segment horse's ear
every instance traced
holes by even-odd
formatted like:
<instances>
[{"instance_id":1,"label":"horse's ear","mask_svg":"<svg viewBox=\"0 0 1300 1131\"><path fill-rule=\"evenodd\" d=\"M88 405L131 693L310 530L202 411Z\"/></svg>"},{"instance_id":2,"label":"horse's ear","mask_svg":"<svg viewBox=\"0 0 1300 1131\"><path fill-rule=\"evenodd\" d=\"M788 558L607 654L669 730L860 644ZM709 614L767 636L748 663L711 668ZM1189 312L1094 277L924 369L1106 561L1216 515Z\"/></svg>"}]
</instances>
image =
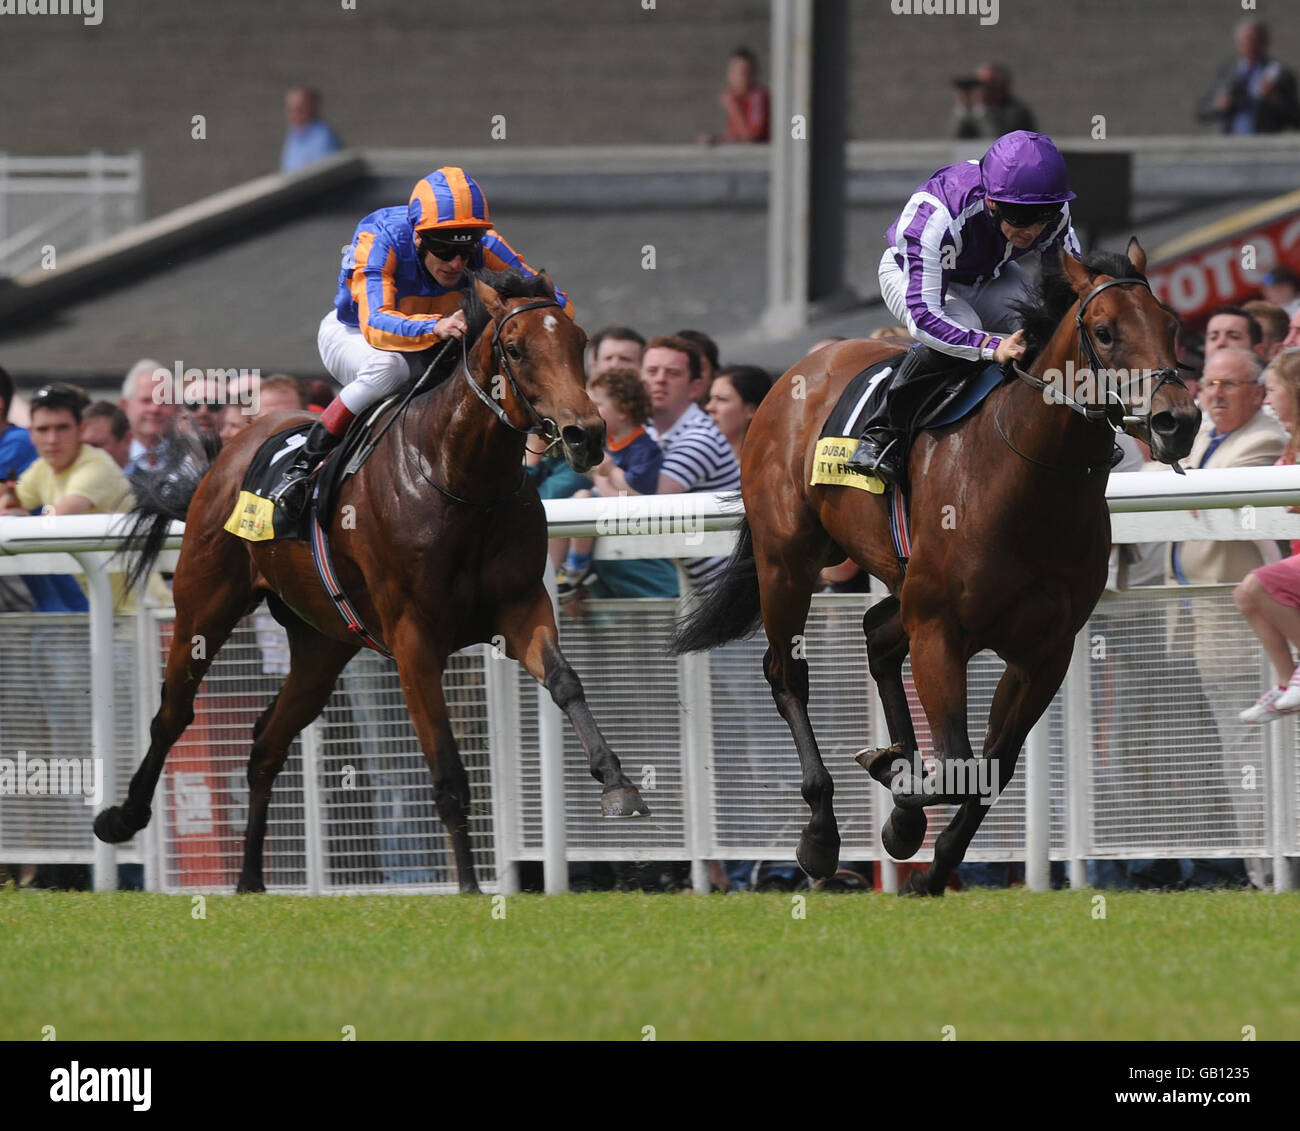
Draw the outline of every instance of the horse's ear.
<instances>
[{"instance_id":1,"label":"horse's ear","mask_svg":"<svg viewBox=\"0 0 1300 1131\"><path fill-rule=\"evenodd\" d=\"M1145 274L1147 259L1146 254L1135 236L1130 239L1126 249L1126 255L1132 265L1140 272Z\"/></svg>"},{"instance_id":2,"label":"horse's ear","mask_svg":"<svg viewBox=\"0 0 1300 1131\"><path fill-rule=\"evenodd\" d=\"M1067 280L1076 293L1082 296L1092 289L1092 276L1080 261L1074 257L1063 247L1061 251L1063 272Z\"/></svg>"},{"instance_id":3,"label":"horse's ear","mask_svg":"<svg viewBox=\"0 0 1300 1131\"><path fill-rule=\"evenodd\" d=\"M490 314L495 318L504 305L498 292L479 278L475 277L473 282L477 295Z\"/></svg>"}]
</instances>

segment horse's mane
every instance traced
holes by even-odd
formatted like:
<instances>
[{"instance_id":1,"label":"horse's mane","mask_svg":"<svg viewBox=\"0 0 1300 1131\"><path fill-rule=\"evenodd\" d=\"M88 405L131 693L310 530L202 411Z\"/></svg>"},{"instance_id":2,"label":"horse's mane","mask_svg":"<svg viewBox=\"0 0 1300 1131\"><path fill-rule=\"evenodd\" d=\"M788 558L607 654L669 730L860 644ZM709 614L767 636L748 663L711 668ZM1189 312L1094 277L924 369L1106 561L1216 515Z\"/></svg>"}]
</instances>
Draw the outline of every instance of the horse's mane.
<instances>
[{"instance_id":1,"label":"horse's mane","mask_svg":"<svg viewBox=\"0 0 1300 1131\"><path fill-rule=\"evenodd\" d=\"M528 276L517 270L493 271L481 270L470 274L471 284L464 293L459 306L466 316L468 330L467 341L476 341L492 320L473 283L476 278L493 289L504 299L525 297L555 299L554 290L542 275Z\"/></svg>"},{"instance_id":2,"label":"horse's mane","mask_svg":"<svg viewBox=\"0 0 1300 1131\"><path fill-rule=\"evenodd\" d=\"M1026 354L1019 364L1027 369L1054 335L1062 319L1078 297L1065 275L1060 257L1043 261L1038 285L1021 300L1010 303L1019 315L1027 342ZM1082 262L1091 275L1102 274L1118 278L1146 278L1122 253L1094 251L1083 257Z\"/></svg>"}]
</instances>

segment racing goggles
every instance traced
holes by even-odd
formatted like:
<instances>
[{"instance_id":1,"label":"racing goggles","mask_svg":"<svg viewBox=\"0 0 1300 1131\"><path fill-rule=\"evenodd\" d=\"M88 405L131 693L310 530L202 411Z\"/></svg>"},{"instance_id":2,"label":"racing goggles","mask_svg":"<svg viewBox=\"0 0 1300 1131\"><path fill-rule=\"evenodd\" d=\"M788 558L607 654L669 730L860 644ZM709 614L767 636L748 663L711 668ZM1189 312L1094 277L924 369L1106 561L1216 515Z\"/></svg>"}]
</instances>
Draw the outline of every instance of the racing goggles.
<instances>
[{"instance_id":1,"label":"racing goggles","mask_svg":"<svg viewBox=\"0 0 1300 1131\"><path fill-rule=\"evenodd\" d=\"M1016 229L1023 229L1050 222L1060 217L1061 204L1016 204L993 201L998 219L1004 221Z\"/></svg>"}]
</instances>

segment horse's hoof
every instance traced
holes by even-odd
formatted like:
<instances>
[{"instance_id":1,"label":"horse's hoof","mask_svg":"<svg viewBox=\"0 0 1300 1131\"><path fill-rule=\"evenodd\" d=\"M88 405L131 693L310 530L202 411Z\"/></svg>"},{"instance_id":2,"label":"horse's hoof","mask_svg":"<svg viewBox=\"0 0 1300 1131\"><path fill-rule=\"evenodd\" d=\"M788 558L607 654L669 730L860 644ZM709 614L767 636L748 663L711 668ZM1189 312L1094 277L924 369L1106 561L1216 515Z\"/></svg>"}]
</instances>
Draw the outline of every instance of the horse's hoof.
<instances>
[{"instance_id":1,"label":"horse's hoof","mask_svg":"<svg viewBox=\"0 0 1300 1131\"><path fill-rule=\"evenodd\" d=\"M259 879L251 880L245 880L242 876L236 888L236 894L252 894L265 893L266 889L263 880Z\"/></svg>"},{"instance_id":2,"label":"horse's hoof","mask_svg":"<svg viewBox=\"0 0 1300 1131\"><path fill-rule=\"evenodd\" d=\"M143 821L136 823L128 816L123 806L113 806L103 811L96 816L93 823L93 830L96 837L104 843L117 844L130 840L139 830L147 825L151 812L146 808Z\"/></svg>"},{"instance_id":3,"label":"horse's hoof","mask_svg":"<svg viewBox=\"0 0 1300 1131\"><path fill-rule=\"evenodd\" d=\"M471 881L467 883L462 883L459 887L459 894L466 895L476 895L481 894L481 889L476 881Z\"/></svg>"},{"instance_id":4,"label":"horse's hoof","mask_svg":"<svg viewBox=\"0 0 1300 1131\"><path fill-rule=\"evenodd\" d=\"M613 787L603 792L601 796L602 815L607 818L620 818L642 816L649 816L650 810L635 787L627 785Z\"/></svg>"},{"instance_id":5,"label":"horse's hoof","mask_svg":"<svg viewBox=\"0 0 1300 1131\"><path fill-rule=\"evenodd\" d=\"M796 852L796 860L806 873L815 880L826 879L837 872L840 843L838 837L832 842L815 840L805 831L800 838Z\"/></svg>"},{"instance_id":6,"label":"horse's hoof","mask_svg":"<svg viewBox=\"0 0 1300 1131\"><path fill-rule=\"evenodd\" d=\"M942 897L943 893L942 888L937 891L931 891L928 885L929 868L923 871L915 871L910 874L907 880L900 888L898 892L898 896Z\"/></svg>"},{"instance_id":7,"label":"horse's hoof","mask_svg":"<svg viewBox=\"0 0 1300 1131\"><path fill-rule=\"evenodd\" d=\"M882 828L881 833L882 844L890 856L897 860L905 860L911 858L917 851L923 842L928 823L924 810L906 810L895 807Z\"/></svg>"},{"instance_id":8,"label":"horse's hoof","mask_svg":"<svg viewBox=\"0 0 1300 1131\"><path fill-rule=\"evenodd\" d=\"M897 743L887 747L862 749L854 756L854 760L868 772L872 778L889 789L893 775L890 771L894 761L905 757L902 745Z\"/></svg>"}]
</instances>

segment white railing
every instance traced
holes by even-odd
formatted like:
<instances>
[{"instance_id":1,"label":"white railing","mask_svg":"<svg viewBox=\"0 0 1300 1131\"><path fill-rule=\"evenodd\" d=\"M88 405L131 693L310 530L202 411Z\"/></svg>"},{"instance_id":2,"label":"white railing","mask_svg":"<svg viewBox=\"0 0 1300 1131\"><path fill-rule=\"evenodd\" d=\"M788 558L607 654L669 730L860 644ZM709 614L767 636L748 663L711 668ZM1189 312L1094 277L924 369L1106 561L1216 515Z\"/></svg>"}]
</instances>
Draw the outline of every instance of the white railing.
<instances>
[{"instance_id":1,"label":"white railing","mask_svg":"<svg viewBox=\"0 0 1300 1131\"><path fill-rule=\"evenodd\" d=\"M595 711L629 770L662 783L649 798L656 815L647 823L593 822L594 797L578 751L549 698L514 665L494 663L488 650L472 648L451 675L482 708L485 730L468 707L460 736L481 731L485 765L470 768L476 795L493 815L478 834L492 840L485 864L501 891L515 887L519 861L542 859L548 891L564 889L569 860L691 859L700 884L710 858L788 858L803 816L790 740L756 676L762 643L740 644L710 655L666 659L661 642L677 606L672 601L607 601L589 606L607 625L561 623L567 651L598 704ZM1165 830L1127 832L1130 785L1113 780L1138 683L1160 684L1159 655L1169 664L1187 660L1165 644L1187 599L1224 642L1216 664L1244 672L1245 685L1261 686L1257 650L1221 587L1108 595L1080 639L1065 689L1027 744L1025 766L973 845L971 859L1027 859L1030 886L1044 888L1050 859L1070 860L1072 881L1082 884L1084 860L1112 856L1271 856L1277 888L1289 884L1287 858L1298 855L1295 734L1285 728L1257 729L1236 743L1232 758L1263 773L1263 784L1249 811ZM91 583L89 677L93 702L91 743L113 803L143 750L156 701L166 610L143 611L120 631L136 641L130 727L115 729L113 628L106 569L119 527L116 516L0 518L0 573L82 572ZM1300 536L1300 518L1280 509L1300 502L1299 467L1112 475L1108 490L1116 542L1203 538L1256 540ZM726 552L737 511L734 499L689 495L547 502L552 536L600 535L600 557L697 557ZM818 597L810 625L815 722L826 752L884 734L876 696L863 703L867 680L857 623L867 597ZM322 818L317 809L348 813L333 785L337 758L369 754L325 719L303 732L302 813L302 877L281 883L313 892L384 885L355 879L334 864L326 825L360 829L362 817ZM202 771L186 770L180 753L170 761L141 854L152 887L223 886L217 872L197 872L177 856L177 825L213 820L194 799L210 787ZM845 825L845 859L882 859L875 830L888 811L889 796L856 769L836 765L838 803ZM242 699L259 692L260 671L223 667L230 644L208 677ZM1159 763L1160 788L1172 799L1207 787L1172 758ZM1108 635L1148 664L1130 663L1120 677L1093 657L1096 638ZM1177 689L1154 708L1144 727L1173 729L1180 721ZM116 850L95 842L96 888L114 886ZM989 696L996 673L979 658L972 673L972 701ZM427 814L410 827L436 845L435 817ZM379 730L404 724L400 705L388 708ZM246 729L230 742L236 763L246 751ZM728 727L743 727L747 743L733 751ZM1194 744L1213 745L1211 724L1193 734ZM131 734L124 763L117 758L124 728ZM1212 773L1228 773L1228 753L1222 753ZM886 887L892 886L893 866L882 860ZM183 527L175 525L168 547L178 547ZM624 723L640 711L647 721L639 728ZM444 878L419 880L438 891ZM1110 692L1090 684L1118 680Z\"/></svg>"},{"instance_id":2,"label":"white railing","mask_svg":"<svg viewBox=\"0 0 1300 1131\"><path fill-rule=\"evenodd\" d=\"M15 157L0 151L0 276L15 276L48 260L47 247L58 257L103 241L139 223L143 215L143 183L142 156L138 151L122 156L108 156L95 149L81 157Z\"/></svg>"}]
</instances>

